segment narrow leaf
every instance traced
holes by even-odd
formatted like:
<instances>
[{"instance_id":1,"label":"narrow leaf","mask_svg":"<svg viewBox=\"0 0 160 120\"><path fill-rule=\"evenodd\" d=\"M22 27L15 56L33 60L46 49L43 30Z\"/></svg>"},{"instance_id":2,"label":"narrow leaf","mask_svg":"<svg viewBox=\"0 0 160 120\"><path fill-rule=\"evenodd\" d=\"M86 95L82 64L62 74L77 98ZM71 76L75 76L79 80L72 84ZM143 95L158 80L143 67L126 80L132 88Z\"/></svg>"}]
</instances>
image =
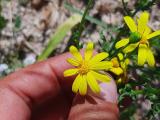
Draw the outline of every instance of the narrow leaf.
<instances>
[{"instance_id":1,"label":"narrow leaf","mask_svg":"<svg viewBox=\"0 0 160 120\"><path fill-rule=\"evenodd\" d=\"M81 16L77 14L75 14L69 18L62 24L57 28L57 30L53 35L52 37L51 35L51 38L47 46L42 53L38 58L38 61L44 60L45 59L49 56L59 43L63 40L66 35L75 25L81 21Z\"/></svg>"}]
</instances>

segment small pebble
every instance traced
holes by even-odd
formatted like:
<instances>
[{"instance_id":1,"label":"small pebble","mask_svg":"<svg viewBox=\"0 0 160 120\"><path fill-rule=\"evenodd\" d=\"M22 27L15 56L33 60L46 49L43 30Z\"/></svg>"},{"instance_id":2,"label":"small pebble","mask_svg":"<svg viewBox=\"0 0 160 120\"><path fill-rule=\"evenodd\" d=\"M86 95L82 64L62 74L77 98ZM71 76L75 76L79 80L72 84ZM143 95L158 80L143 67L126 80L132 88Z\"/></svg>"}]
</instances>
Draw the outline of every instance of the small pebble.
<instances>
[{"instance_id":1,"label":"small pebble","mask_svg":"<svg viewBox=\"0 0 160 120\"><path fill-rule=\"evenodd\" d=\"M32 64L36 61L36 56L33 54L28 54L27 56L23 61L24 66L26 66Z\"/></svg>"},{"instance_id":2,"label":"small pebble","mask_svg":"<svg viewBox=\"0 0 160 120\"><path fill-rule=\"evenodd\" d=\"M8 69L8 65L6 64L0 64L0 73L2 73Z\"/></svg>"}]
</instances>

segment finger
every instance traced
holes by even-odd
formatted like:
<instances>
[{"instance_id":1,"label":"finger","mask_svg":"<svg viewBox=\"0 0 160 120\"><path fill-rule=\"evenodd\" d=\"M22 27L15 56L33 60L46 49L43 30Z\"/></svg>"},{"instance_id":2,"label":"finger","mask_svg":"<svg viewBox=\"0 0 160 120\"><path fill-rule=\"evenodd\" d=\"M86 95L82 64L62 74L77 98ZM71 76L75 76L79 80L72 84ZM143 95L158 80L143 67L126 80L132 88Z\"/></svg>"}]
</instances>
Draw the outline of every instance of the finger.
<instances>
[{"instance_id":1,"label":"finger","mask_svg":"<svg viewBox=\"0 0 160 120\"><path fill-rule=\"evenodd\" d=\"M63 99L65 99L65 93L64 95L62 87L66 88L65 86L71 85L72 81L62 80L63 78L63 71L71 67L67 62L66 64L66 58L70 57L70 54L67 53L60 56L55 57L43 62L40 62L25 68L14 73L8 76L2 80L0 82L0 113L1 119L6 120L10 120L11 118L9 117L13 116L12 120L27 120L31 113L32 106L39 104L51 98L57 97L59 94L63 94ZM70 80L72 79L67 78Z\"/></svg>"},{"instance_id":2,"label":"finger","mask_svg":"<svg viewBox=\"0 0 160 120\"><path fill-rule=\"evenodd\" d=\"M65 86L71 85L72 81L70 80L62 80L63 78L63 71L71 67L66 61L66 57L67 58L71 55L67 53L62 55L61 55L42 62L37 63L18 71L8 76L2 80L0 82L0 86L5 87L7 87L12 90L17 92L19 94L27 101L28 97L34 102L38 103L38 102L42 101L48 97L53 96L54 96L61 91L61 89L60 82L62 85L62 87L67 87ZM62 82L64 83L66 84L62 84ZM69 79L71 78L66 78Z\"/></svg>"},{"instance_id":3,"label":"finger","mask_svg":"<svg viewBox=\"0 0 160 120\"><path fill-rule=\"evenodd\" d=\"M71 105L72 104L67 101L69 100L64 97L64 94L60 94L60 95L55 97L55 98L47 100L45 103L39 105L33 109L32 114L31 120L66 120L68 116L70 109Z\"/></svg>"},{"instance_id":4,"label":"finger","mask_svg":"<svg viewBox=\"0 0 160 120\"><path fill-rule=\"evenodd\" d=\"M109 83L102 83L100 84L101 88L101 93L98 95L96 95L91 92L89 92L87 96L83 97L78 95L74 98L73 103L69 116L69 120L118 120L119 112L118 114L117 99L117 92L115 83L113 81Z\"/></svg>"}]
</instances>

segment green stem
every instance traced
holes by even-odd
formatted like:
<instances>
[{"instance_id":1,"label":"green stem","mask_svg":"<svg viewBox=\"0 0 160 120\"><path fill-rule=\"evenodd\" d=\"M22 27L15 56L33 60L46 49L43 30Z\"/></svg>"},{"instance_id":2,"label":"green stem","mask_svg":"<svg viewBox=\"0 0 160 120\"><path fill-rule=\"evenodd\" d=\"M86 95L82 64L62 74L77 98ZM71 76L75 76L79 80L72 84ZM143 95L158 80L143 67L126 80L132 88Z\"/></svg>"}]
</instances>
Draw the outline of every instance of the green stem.
<instances>
[{"instance_id":1,"label":"green stem","mask_svg":"<svg viewBox=\"0 0 160 120\"><path fill-rule=\"evenodd\" d=\"M1 16L2 6L2 0L0 0L0 14Z\"/></svg>"},{"instance_id":2,"label":"green stem","mask_svg":"<svg viewBox=\"0 0 160 120\"><path fill-rule=\"evenodd\" d=\"M123 7L126 15L130 15L129 9L128 11L125 1L124 3L124 0L122 0Z\"/></svg>"},{"instance_id":3,"label":"green stem","mask_svg":"<svg viewBox=\"0 0 160 120\"><path fill-rule=\"evenodd\" d=\"M133 92L137 95L138 94L143 94L144 92L144 90L136 90Z\"/></svg>"},{"instance_id":4,"label":"green stem","mask_svg":"<svg viewBox=\"0 0 160 120\"><path fill-rule=\"evenodd\" d=\"M76 43L77 48L81 48L79 47L80 45L79 44L79 40L81 36L84 29L84 24L85 26L86 19L85 19L87 14L88 14L91 6L93 2L93 0L89 0L89 1L85 10L81 21L79 25L78 31L78 35L77 35L75 40L77 41L75 41Z\"/></svg>"},{"instance_id":5,"label":"green stem","mask_svg":"<svg viewBox=\"0 0 160 120\"><path fill-rule=\"evenodd\" d=\"M86 20L87 14L88 14L90 9L93 2L93 0L89 0L89 1L86 8L84 12L81 20L80 23L75 26L72 30L72 34L69 40L66 48L65 51L69 51L68 50L71 45L75 45L79 50L80 48L81 50L82 46L80 43L80 38L82 34L83 30L84 32L84 27Z\"/></svg>"},{"instance_id":6,"label":"green stem","mask_svg":"<svg viewBox=\"0 0 160 120\"><path fill-rule=\"evenodd\" d=\"M88 4L83 15L79 28L80 33L80 37L84 28L84 26L82 25L84 25L86 21L85 18L88 13L91 6L93 2L93 0L89 0Z\"/></svg>"}]
</instances>

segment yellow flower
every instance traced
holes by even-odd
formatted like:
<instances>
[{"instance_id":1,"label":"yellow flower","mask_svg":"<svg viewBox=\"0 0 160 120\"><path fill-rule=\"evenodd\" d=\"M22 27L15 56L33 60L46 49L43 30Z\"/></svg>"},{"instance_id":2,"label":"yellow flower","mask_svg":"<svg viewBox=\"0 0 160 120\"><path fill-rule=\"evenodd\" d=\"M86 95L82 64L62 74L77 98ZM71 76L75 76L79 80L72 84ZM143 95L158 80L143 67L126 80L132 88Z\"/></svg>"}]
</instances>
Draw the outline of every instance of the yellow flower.
<instances>
[{"instance_id":1,"label":"yellow flower","mask_svg":"<svg viewBox=\"0 0 160 120\"><path fill-rule=\"evenodd\" d=\"M103 70L107 70L112 67L112 63L108 61L101 61L108 57L108 53L104 52L97 54L94 57L93 54L93 43L91 42L89 43L88 43L87 47L84 53L84 59L82 56L75 46L71 46L70 48L70 52L73 56L75 58L68 58L67 61L69 63L74 66L75 66L75 68L64 71L64 75L65 77L74 75L78 75L77 76L74 81L72 87L72 91L76 93L79 91L79 92L81 95L85 95L87 91L87 88L88 84L90 88L94 93L98 93L100 92L100 88L98 83L97 80L101 82L108 82L111 80L110 76L108 76L104 74L100 73Z\"/></svg>"},{"instance_id":2,"label":"yellow flower","mask_svg":"<svg viewBox=\"0 0 160 120\"><path fill-rule=\"evenodd\" d=\"M116 75L118 75L118 76L122 74L124 74L124 72L126 72L127 67L129 63L129 59L124 59L124 57L122 53L118 53L118 57L115 57L111 59L112 65L113 65L112 68L109 69L109 71L110 71Z\"/></svg>"},{"instance_id":3,"label":"yellow flower","mask_svg":"<svg viewBox=\"0 0 160 120\"><path fill-rule=\"evenodd\" d=\"M122 73L119 77L118 75L118 79L116 81L118 84L125 83L127 79L127 69L130 62L130 60L128 58L124 59L124 57L122 53L118 53L118 57L120 62L120 65L123 70L123 75Z\"/></svg>"},{"instance_id":4,"label":"yellow flower","mask_svg":"<svg viewBox=\"0 0 160 120\"><path fill-rule=\"evenodd\" d=\"M122 67L121 69L118 59L116 58L118 57L115 57L111 59L112 65L113 65L112 68L109 69L109 71L110 71L116 75L119 75L123 73Z\"/></svg>"},{"instance_id":5,"label":"yellow flower","mask_svg":"<svg viewBox=\"0 0 160 120\"><path fill-rule=\"evenodd\" d=\"M138 65L142 66L146 62L148 62L149 66L153 67L155 63L155 60L152 52L149 46L149 42L148 40L159 35L160 35L160 30L156 31L152 33L151 34L151 30L148 25L149 13L147 12L142 12L144 13L140 14L140 18L138 19L137 20L137 26L136 24L132 18L128 16L124 17L124 19L125 21L132 33L131 32L130 38L126 38L121 40L117 42L115 46L117 49L125 46L129 43L132 43L127 46L127 47L123 49L123 52L126 53L132 52L136 48L138 47Z\"/></svg>"},{"instance_id":6,"label":"yellow flower","mask_svg":"<svg viewBox=\"0 0 160 120\"><path fill-rule=\"evenodd\" d=\"M120 62L120 65L124 72L126 71L128 66L130 62L131 61L127 58L125 59L123 54L122 53L118 53L118 57Z\"/></svg>"}]
</instances>

